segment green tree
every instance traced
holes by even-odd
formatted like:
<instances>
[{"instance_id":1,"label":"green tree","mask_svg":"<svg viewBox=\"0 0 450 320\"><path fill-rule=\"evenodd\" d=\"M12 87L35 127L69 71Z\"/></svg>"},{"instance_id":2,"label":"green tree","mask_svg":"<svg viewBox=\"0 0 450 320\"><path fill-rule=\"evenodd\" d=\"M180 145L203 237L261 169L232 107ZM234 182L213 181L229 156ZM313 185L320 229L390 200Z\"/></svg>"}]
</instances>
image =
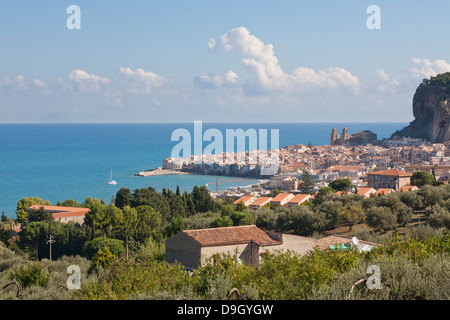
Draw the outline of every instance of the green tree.
<instances>
[{"instance_id":1,"label":"green tree","mask_svg":"<svg viewBox=\"0 0 450 320\"><path fill-rule=\"evenodd\" d=\"M247 208L241 200L237 205L236 208L237 211L242 212L247 209Z\"/></svg>"},{"instance_id":2,"label":"green tree","mask_svg":"<svg viewBox=\"0 0 450 320\"><path fill-rule=\"evenodd\" d=\"M54 220L53 214L47 211L42 207L38 208L40 209L34 209L29 211L28 216L28 221L31 222L43 221L44 222L49 222Z\"/></svg>"},{"instance_id":3,"label":"green tree","mask_svg":"<svg viewBox=\"0 0 450 320\"><path fill-rule=\"evenodd\" d=\"M4 211L2 211L1 220L1 222L7 222L8 221L8 217L6 215Z\"/></svg>"},{"instance_id":4,"label":"green tree","mask_svg":"<svg viewBox=\"0 0 450 320\"><path fill-rule=\"evenodd\" d=\"M164 234L166 237L170 237L176 234L177 234L185 229L186 225L183 219L184 218L178 217L174 219L173 219L165 229Z\"/></svg>"},{"instance_id":5,"label":"green tree","mask_svg":"<svg viewBox=\"0 0 450 320\"><path fill-rule=\"evenodd\" d=\"M48 200L44 200L38 197L24 197L18 201L16 210L17 218L17 222L24 224L28 216L28 208L35 204L40 205L50 205L50 203Z\"/></svg>"},{"instance_id":6,"label":"green tree","mask_svg":"<svg viewBox=\"0 0 450 320\"><path fill-rule=\"evenodd\" d=\"M84 207L84 204L80 203L79 203L75 200L71 199L67 199L67 200L60 202L58 200L57 205L58 206L75 207Z\"/></svg>"},{"instance_id":7,"label":"green tree","mask_svg":"<svg viewBox=\"0 0 450 320\"><path fill-rule=\"evenodd\" d=\"M32 254L29 255L34 255L36 261L39 257L39 242L44 239L44 228L45 222L32 222L22 227L21 231L19 232L20 242L21 247L32 250Z\"/></svg>"},{"instance_id":8,"label":"green tree","mask_svg":"<svg viewBox=\"0 0 450 320\"><path fill-rule=\"evenodd\" d=\"M337 179L329 183L329 186L335 190L338 191L346 191L352 186L352 182L347 178L343 178L345 179Z\"/></svg>"},{"instance_id":9,"label":"green tree","mask_svg":"<svg viewBox=\"0 0 450 320\"><path fill-rule=\"evenodd\" d=\"M108 246L106 246L101 249L99 249L97 253L93 256L91 260L91 264L88 270L88 274L91 274L94 270L98 270L99 266L100 267L106 270L109 269L117 258L117 255L116 255L110 251Z\"/></svg>"},{"instance_id":10,"label":"green tree","mask_svg":"<svg viewBox=\"0 0 450 320\"><path fill-rule=\"evenodd\" d=\"M213 211L214 209L214 201L210 194L206 186L197 187L199 186L194 186L192 193L193 201L195 208L196 212L202 212Z\"/></svg>"},{"instance_id":11,"label":"green tree","mask_svg":"<svg viewBox=\"0 0 450 320\"><path fill-rule=\"evenodd\" d=\"M247 212L235 211L230 217L230 218L233 222L233 226L249 225L253 225L254 223L255 218L254 215L249 212Z\"/></svg>"},{"instance_id":12,"label":"green tree","mask_svg":"<svg viewBox=\"0 0 450 320\"><path fill-rule=\"evenodd\" d=\"M333 194L337 193L336 192L333 188L329 187L324 187L320 188L314 199L314 204L318 205L319 204L323 202L325 197L328 195Z\"/></svg>"},{"instance_id":13,"label":"green tree","mask_svg":"<svg viewBox=\"0 0 450 320\"><path fill-rule=\"evenodd\" d=\"M100 250L105 248L103 247L108 247L109 251L113 253L114 255L119 256L123 255L125 251L124 242L120 240L103 237L99 237L86 242L83 248L83 254L86 258L90 259Z\"/></svg>"},{"instance_id":14,"label":"green tree","mask_svg":"<svg viewBox=\"0 0 450 320\"><path fill-rule=\"evenodd\" d=\"M130 189L126 188L121 188L116 194L115 201L115 205L119 208L123 209L125 206L129 206L131 205L132 195Z\"/></svg>"},{"instance_id":15,"label":"green tree","mask_svg":"<svg viewBox=\"0 0 450 320\"><path fill-rule=\"evenodd\" d=\"M372 207L367 210L366 222L370 227L377 228L381 231L385 231L391 229L395 227L397 222L397 218L395 214L393 214L391 209L387 207Z\"/></svg>"},{"instance_id":16,"label":"green tree","mask_svg":"<svg viewBox=\"0 0 450 320\"><path fill-rule=\"evenodd\" d=\"M312 179L308 171L304 170L303 169L302 176L302 182L301 187L300 189L303 194L313 194L314 192L314 184Z\"/></svg>"},{"instance_id":17,"label":"green tree","mask_svg":"<svg viewBox=\"0 0 450 320\"><path fill-rule=\"evenodd\" d=\"M349 230L352 230L352 227L364 221L366 216L366 213L361 207L355 206L348 207L350 208L342 207L338 212L338 214L339 220L341 224L349 227Z\"/></svg>"},{"instance_id":18,"label":"green tree","mask_svg":"<svg viewBox=\"0 0 450 320\"><path fill-rule=\"evenodd\" d=\"M212 221L210 226L213 228L222 227L226 227L233 226L233 221L230 217L224 216L226 217L220 217L216 218Z\"/></svg>"},{"instance_id":19,"label":"green tree","mask_svg":"<svg viewBox=\"0 0 450 320\"><path fill-rule=\"evenodd\" d=\"M411 179L411 184L417 186L417 187L421 187L425 185L433 185L436 181L434 176L428 172L424 171L417 171L412 174Z\"/></svg>"},{"instance_id":20,"label":"green tree","mask_svg":"<svg viewBox=\"0 0 450 320\"><path fill-rule=\"evenodd\" d=\"M273 198L277 196L277 195L281 193L281 191L277 188L275 188L271 190L268 196Z\"/></svg>"}]
</instances>

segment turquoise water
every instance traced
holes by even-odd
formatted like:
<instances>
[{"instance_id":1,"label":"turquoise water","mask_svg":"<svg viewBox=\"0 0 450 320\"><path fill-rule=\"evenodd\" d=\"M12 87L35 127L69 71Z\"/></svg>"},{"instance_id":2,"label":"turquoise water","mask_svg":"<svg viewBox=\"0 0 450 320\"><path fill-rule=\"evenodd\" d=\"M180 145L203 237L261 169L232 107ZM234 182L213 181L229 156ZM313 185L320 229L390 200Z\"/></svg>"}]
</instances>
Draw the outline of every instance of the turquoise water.
<instances>
[{"instance_id":1,"label":"turquoise water","mask_svg":"<svg viewBox=\"0 0 450 320\"><path fill-rule=\"evenodd\" d=\"M178 184L181 190L191 191L193 187L215 181L216 176L190 175L168 175L148 177L134 177L135 173L161 166L163 159L169 157L173 148L178 142L171 142L171 133L178 128L183 128L193 132L193 123L173 124L0 124L0 211L4 210L7 216L15 217L16 203L21 198L35 196L50 200L51 204L68 199L72 199L82 202L88 196L103 199L107 204L121 187L126 187L132 190L151 186L160 191L164 188L175 190ZM368 129L378 134L378 139L389 137L393 132L404 127L406 123L270 123L210 123L203 125L203 129L216 128L225 134L225 129L268 129L278 129L280 136L280 147L293 144L306 144L310 141L314 145L328 144L331 130L334 124L340 134L345 124L351 133ZM220 184L220 190L237 186L252 185L257 180L244 180ZM106 184L113 169L113 179L119 183L114 186ZM235 179L232 177L220 177L220 181ZM203 147L210 143L204 142Z\"/></svg>"}]
</instances>

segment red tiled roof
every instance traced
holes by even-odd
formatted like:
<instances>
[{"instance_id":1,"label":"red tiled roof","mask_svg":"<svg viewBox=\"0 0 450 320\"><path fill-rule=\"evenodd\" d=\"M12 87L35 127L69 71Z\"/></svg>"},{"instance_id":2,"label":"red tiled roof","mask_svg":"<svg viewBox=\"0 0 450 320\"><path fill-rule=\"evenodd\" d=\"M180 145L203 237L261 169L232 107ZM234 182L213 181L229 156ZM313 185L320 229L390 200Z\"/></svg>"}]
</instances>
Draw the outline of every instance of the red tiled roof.
<instances>
[{"instance_id":1,"label":"red tiled roof","mask_svg":"<svg viewBox=\"0 0 450 320\"><path fill-rule=\"evenodd\" d=\"M271 201L278 202L282 201L283 200L287 197L291 195L291 193L279 193L278 195L274 197Z\"/></svg>"},{"instance_id":2,"label":"red tiled roof","mask_svg":"<svg viewBox=\"0 0 450 320\"><path fill-rule=\"evenodd\" d=\"M270 238L268 234L254 225L249 225L245 226L224 227L192 230L184 230L183 232L198 242L202 246L210 246L227 245L247 243L252 241L257 243L258 245L263 246L276 245L281 244L281 242Z\"/></svg>"},{"instance_id":3,"label":"red tiled roof","mask_svg":"<svg viewBox=\"0 0 450 320\"><path fill-rule=\"evenodd\" d=\"M386 195L392 192L394 192L394 190L390 188L380 188L376 191L376 195L382 194Z\"/></svg>"},{"instance_id":4,"label":"red tiled roof","mask_svg":"<svg viewBox=\"0 0 450 320\"><path fill-rule=\"evenodd\" d=\"M241 202L245 204L245 203L250 200L255 196L242 196L242 197L235 201L233 204L237 205L238 204Z\"/></svg>"},{"instance_id":5,"label":"red tiled roof","mask_svg":"<svg viewBox=\"0 0 450 320\"><path fill-rule=\"evenodd\" d=\"M357 189L357 194L364 195L368 193L370 191L374 191L374 189L370 187L361 187Z\"/></svg>"},{"instance_id":6,"label":"red tiled roof","mask_svg":"<svg viewBox=\"0 0 450 320\"><path fill-rule=\"evenodd\" d=\"M77 207L54 206L49 205L33 205L28 208L32 210L37 210L41 208L53 214L53 217L56 219L63 217L67 217L82 216L86 215L90 210L89 208Z\"/></svg>"},{"instance_id":7,"label":"red tiled roof","mask_svg":"<svg viewBox=\"0 0 450 320\"><path fill-rule=\"evenodd\" d=\"M386 170L377 171L373 172L367 174L369 175L380 175L391 176L406 177L410 177L411 175L412 174L396 169L390 169Z\"/></svg>"},{"instance_id":8,"label":"red tiled roof","mask_svg":"<svg viewBox=\"0 0 450 320\"><path fill-rule=\"evenodd\" d=\"M312 196L308 194L298 194L296 195L292 198L292 199L287 202L290 203L298 203L302 201L306 198L310 198Z\"/></svg>"},{"instance_id":9,"label":"red tiled roof","mask_svg":"<svg viewBox=\"0 0 450 320\"><path fill-rule=\"evenodd\" d=\"M258 199L250 204L251 206L258 205L256 206L262 205L266 202L271 200L273 198L269 197L259 197Z\"/></svg>"},{"instance_id":10,"label":"red tiled roof","mask_svg":"<svg viewBox=\"0 0 450 320\"><path fill-rule=\"evenodd\" d=\"M414 189L414 190L418 188L417 187L413 185L406 185L402 186L399 190L400 191L407 192L405 191L410 191Z\"/></svg>"}]
</instances>

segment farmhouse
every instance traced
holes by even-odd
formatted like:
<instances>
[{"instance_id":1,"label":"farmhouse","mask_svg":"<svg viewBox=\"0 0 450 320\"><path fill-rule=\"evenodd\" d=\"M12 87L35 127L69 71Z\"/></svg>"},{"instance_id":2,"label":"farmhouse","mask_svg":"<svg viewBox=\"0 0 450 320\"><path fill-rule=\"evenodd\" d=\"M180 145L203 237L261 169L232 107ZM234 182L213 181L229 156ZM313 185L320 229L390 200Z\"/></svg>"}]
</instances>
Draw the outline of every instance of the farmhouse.
<instances>
[{"instance_id":1,"label":"farmhouse","mask_svg":"<svg viewBox=\"0 0 450 320\"><path fill-rule=\"evenodd\" d=\"M166 240L166 260L169 264L178 262L184 265L186 269L192 270L198 268L205 258L210 257L215 254L228 254L233 255L236 251L239 259L245 264L258 265L261 253L270 248L276 247L281 245L282 241L270 236L265 232L254 225L249 225L245 226L241 226L214 228L191 230L185 230L167 239Z\"/></svg>"},{"instance_id":2,"label":"farmhouse","mask_svg":"<svg viewBox=\"0 0 450 320\"><path fill-rule=\"evenodd\" d=\"M48 205L33 205L28 208L28 214L32 210L38 210L42 208L46 211L52 213L54 219L63 222L61 223L66 223L70 221L74 221L76 223L83 224L85 215L91 210L87 208L77 207L54 206Z\"/></svg>"}]
</instances>

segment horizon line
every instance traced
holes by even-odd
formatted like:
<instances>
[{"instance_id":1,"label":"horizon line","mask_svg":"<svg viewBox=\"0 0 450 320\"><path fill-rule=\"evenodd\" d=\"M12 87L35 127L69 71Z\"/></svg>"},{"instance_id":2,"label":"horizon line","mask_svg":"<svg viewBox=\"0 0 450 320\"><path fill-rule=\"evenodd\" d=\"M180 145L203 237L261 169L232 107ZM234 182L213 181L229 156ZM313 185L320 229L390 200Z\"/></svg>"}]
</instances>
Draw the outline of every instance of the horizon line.
<instances>
[{"instance_id":1,"label":"horizon line","mask_svg":"<svg viewBox=\"0 0 450 320\"><path fill-rule=\"evenodd\" d=\"M209 121L196 120L192 121L176 121L170 122L166 121L158 122L0 122L0 125L76 125L80 124L87 125L98 125L121 124L186 124L190 124L196 121L200 121L203 123L208 123L212 124L217 123L230 124L235 123L250 124L248 123L263 124L296 124L294 123L303 124L344 124L359 123L357 124L365 123L369 124L386 123L409 123L412 121L247 121Z\"/></svg>"}]
</instances>

